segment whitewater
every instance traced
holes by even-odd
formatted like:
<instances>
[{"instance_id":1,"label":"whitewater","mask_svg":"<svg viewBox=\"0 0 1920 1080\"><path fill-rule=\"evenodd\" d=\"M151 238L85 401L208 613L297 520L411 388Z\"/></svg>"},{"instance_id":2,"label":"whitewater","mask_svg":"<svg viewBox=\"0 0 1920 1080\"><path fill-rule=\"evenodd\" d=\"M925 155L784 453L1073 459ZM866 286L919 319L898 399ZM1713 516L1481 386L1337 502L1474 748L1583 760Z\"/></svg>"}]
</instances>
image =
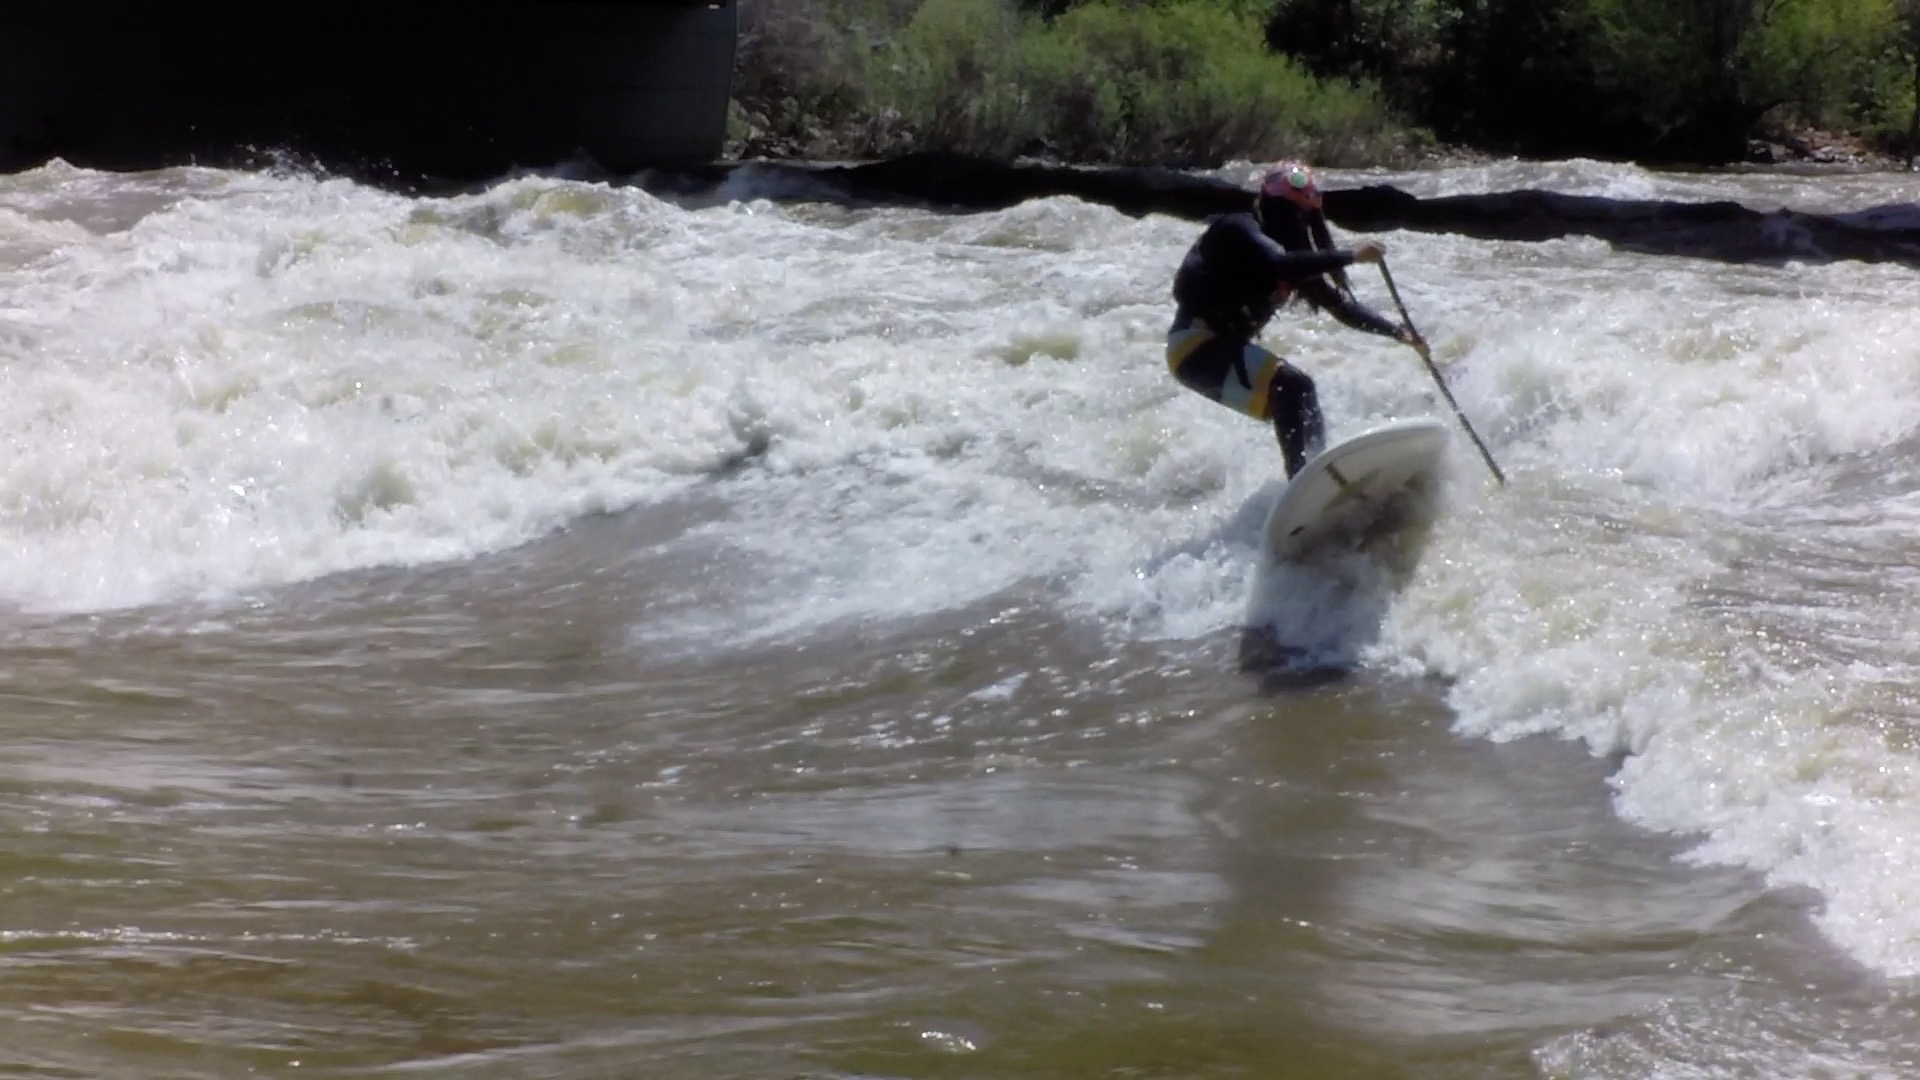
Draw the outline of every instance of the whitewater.
<instances>
[{"instance_id":1,"label":"whitewater","mask_svg":"<svg viewBox=\"0 0 1920 1080\"><path fill-rule=\"evenodd\" d=\"M1298 1075L1907 1075L1920 1059L1911 977L1920 973L1920 598L1920 275L1900 263L1747 264L1622 252L1595 238L1516 243L1397 231L1376 237L1453 393L1511 480L1497 487L1464 436L1452 447L1445 507L1410 578L1356 597L1261 572L1258 525L1280 487L1272 433L1177 387L1163 365L1171 276L1198 223L1056 197L977 214L778 198L746 177L695 203L629 184L532 174L467 194L411 197L306 172L96 173L57 163L0 181L0 692L16 702L5 815L16 832L85 827L85 844L8 857L47 896L8 929L10 955L95 980L33 991L58 1039L16 1066L132 1075L312 1063L354 1075L403 1066L485 1075L611 1075L644 1058L669 1075L767 1075L777 1045L802 1048L796 1074L1238 1075L1298 1050ZM1328 187L1387 182L1422 196L1520 189L1920 217L1910 174L1677 173L1582 161L1326 174ZM1292 310L1264 338L1316 376L1334 437L1399 417L1452 414L1413 352ZM440 914L525 928L557 882L606 907L494 953L372 882L432 879L466 898ZM1246 669L1234 646L1248 625L1278 626L1339 673L1289 684ZM198 1003L156 1018L144 1000L201 950L259 967L264 990L197 982ZM498 1037L439 1047L358 1026L362 1009L483 1017ZM267 906L241 930L212 914L275 878L317 882L283 948ZM245 862L232 815L339 846L303 869ZM653 988L525 1009L497 985L567 979L570 964ZM350 937L375 943L395 985L362 1000L309 947ZM707 944L681 958L684 983L628 967L669 924ZM612 948L588 948L645 889L706 898L658 926L627 913ZM1313 872L1334 883L1294 911L1276 866L1336 848ZM1106 1039L1128 994L1179 1052ZM841 894L769 897L772 872L842 882ZM582 832L595 824L664 846L640 863ZM393 855L394 829L446 830L431 859ZM1392 312L1378 275L1357 267L1361 299ZM592 872L515 869L556 850ZM402 777L368 788L382 755L409 755ZM957 944L930 931L940 910L978 936ZM1578 817L1543 839L1523 830L1571 805ZM996 882L942 901L944 873ZM744 1005L740 987L812 1006ZM1019 976L1043 956L1072 974Z\"/></svg>"}]
</instances>

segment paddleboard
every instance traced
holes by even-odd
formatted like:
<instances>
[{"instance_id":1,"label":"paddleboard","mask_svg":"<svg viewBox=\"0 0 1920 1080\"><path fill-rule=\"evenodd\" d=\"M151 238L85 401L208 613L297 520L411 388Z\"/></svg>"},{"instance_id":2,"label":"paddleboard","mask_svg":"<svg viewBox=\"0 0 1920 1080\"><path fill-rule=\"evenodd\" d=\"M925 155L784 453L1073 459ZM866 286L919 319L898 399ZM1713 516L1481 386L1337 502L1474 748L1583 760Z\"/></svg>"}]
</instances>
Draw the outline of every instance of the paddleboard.
<instances>
[{"instance_id":1,"label":"paddleboard","mask_svg":"<svg viewBox=\"0 0 1920 1080\"><path fill-rule=\"evenodd\" d=\"M1288 483L1268 515L1264 533L1267 552L1279 560L1300 561L1324 550L1351 548L1410 527L1431 514L1450 432L1446 424L1434 418L1414 418L1380 425L1333 445L1310 460Z\"/></svg>"}]
</instances>

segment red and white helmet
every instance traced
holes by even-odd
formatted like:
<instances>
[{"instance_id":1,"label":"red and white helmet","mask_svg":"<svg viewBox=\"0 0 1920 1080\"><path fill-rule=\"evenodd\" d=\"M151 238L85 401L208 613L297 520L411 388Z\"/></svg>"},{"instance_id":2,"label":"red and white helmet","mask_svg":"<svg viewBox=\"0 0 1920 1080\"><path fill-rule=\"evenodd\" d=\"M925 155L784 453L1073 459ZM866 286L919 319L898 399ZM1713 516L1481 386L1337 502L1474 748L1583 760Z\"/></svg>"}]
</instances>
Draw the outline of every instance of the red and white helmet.
<instances>
[{"instance_id":1,"label":"red and white helmet","mask_svg":"<svg viewBox=\"0 0 1920 1080\"><path fill-rule=\"evenodd\" d=\"M1266 173L1260 188L1260 198L1282 198L1302 209L1319 210L1322 205L1322 194L1313 171L1304 164L1292 160L1279 163Z\"/></svg>"}]
</instances>

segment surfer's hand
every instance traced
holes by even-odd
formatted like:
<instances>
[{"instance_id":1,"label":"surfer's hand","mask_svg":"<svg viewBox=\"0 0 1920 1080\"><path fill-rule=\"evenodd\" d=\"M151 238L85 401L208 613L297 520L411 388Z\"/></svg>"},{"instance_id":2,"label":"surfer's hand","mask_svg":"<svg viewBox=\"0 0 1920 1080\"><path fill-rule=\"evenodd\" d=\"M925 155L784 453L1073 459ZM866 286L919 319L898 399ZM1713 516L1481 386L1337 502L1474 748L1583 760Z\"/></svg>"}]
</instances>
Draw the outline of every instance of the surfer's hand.
<instances>
[{"instance_id":1,"label":"surfer's hand","mask_svg":"<svg viewBox=\"0 0 1920 1080\"><path fill-rule=\"evenodd\" d=\"M1376 241L1369 240L1359 243L1353 250L1354 263L1370 263L1377 264L1382 262L1385 253L1383 245Z\"/></svg>"},{"instance_id":2,"label":"surfer's hand","mask_svg":"<svg viewBox=\"0 0 1920 1080\"><path fill-rule=\"evenodd\" d=\"M1411 326L1402 326L1395 334L1396 341L1422 350L1427 344L1424 340Z\"/></svg>"}]
</instances>

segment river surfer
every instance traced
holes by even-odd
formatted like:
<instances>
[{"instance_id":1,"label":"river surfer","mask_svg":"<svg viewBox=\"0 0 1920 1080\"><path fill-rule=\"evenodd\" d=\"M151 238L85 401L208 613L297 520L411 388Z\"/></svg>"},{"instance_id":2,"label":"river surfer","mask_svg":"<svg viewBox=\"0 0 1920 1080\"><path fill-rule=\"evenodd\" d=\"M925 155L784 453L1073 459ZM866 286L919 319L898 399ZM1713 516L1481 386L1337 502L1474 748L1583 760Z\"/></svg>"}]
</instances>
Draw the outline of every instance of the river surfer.
<instances>
[{"instance_id":1,"label":"river surfer","mask_svg":"<svg viewBox=\"0 0 1920 1080\"><path fill-rule=\"evenodd\" d=\"M1172 374L1184 386L1253 418L1273 422L1289 478L1324 444L1324 424L1313 379L1295 365L1254 343L1254 339L1281 306L1295 298L1328 312L1345 325L1419 347L1424 344L1411 328L1395 324L1355 300L1343 268L1354 263L1380 263L1385 251L1378 242L1365 241L1350 249L1335 248L1322 207L1322 194L1311 168L1296 162L1283 162L1265 174L1251 210L1215 217L1186 254L1173 280L1177 310L1167 338L1167 361Z\"/></svg>"}]
</instances>

